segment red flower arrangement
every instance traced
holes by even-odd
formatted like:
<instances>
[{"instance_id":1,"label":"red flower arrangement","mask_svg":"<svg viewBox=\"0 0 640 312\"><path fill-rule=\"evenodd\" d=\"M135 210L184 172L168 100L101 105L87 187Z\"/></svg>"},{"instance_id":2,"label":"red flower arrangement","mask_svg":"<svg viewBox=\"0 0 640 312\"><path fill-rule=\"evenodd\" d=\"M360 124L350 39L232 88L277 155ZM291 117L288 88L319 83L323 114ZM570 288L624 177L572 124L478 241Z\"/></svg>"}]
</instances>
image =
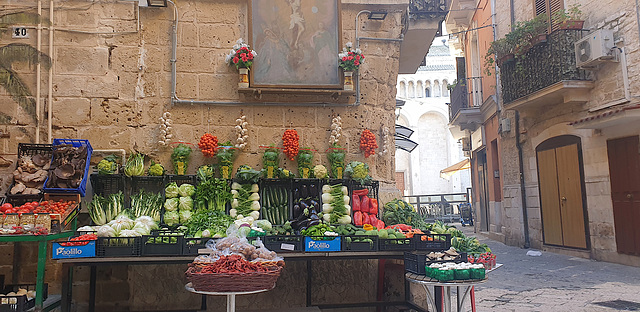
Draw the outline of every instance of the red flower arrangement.
<instances>
[{"instance_id":1,"label":"red flower arrangement","mask_svg":"<svg viewBox=\"0 0 640 312\"><path fill-rule=\"evenodd\" d=\"M251 68L253 60L257 55L255 51L250 49L249 45L244 42L242 38L240 38L233 47L233 48L230 52L226 57L225 61L231 65L236 67L237 69L242 68Z\"/></svg>"}]
</instances>

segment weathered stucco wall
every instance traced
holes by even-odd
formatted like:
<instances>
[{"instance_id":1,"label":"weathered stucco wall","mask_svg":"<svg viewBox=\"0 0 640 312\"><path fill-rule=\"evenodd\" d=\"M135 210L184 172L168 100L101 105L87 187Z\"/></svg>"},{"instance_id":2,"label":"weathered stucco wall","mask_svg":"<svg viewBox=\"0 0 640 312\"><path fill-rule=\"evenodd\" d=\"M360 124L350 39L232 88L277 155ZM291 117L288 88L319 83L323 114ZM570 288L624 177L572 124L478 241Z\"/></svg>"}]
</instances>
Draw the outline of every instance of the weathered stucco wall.
<instances>
[{"instance_id":1,"label":"weathered stucco wall","mask_svg":"<svg viewBox=\"0 0 640 312\"><path fill-rule=\"evenodd\" d=\"M300 146L316 149L315 162L327 164L324 152L328 146L331 114L341 114L343 122L343 144L348 150L347 160L366 161L358 146L361 131L368 127L379 136L382 126L394 129L395 87L398 73L399 43L362 40L360 47L367 58L360 71L361 105L356 107L292 106L287 103L305 104L296 98L278 97L286 104L271 106L170 105L170 68L172 8L139 8L140 31L136 31L138 16L135 2L116 2L56 1L54 19L55 31L53 61L52 110L53 138L87 138L95 149L137 149L155 158L169 168L170 149L159 146L159 118L165 110L172 113L174 140L196 143L202 134L210 131L222 141L233 139L235 120L243 112L247 117L250 131L248 148L239 155L235 163L261 167L261 145L280 144L283 131L292 126L300 133ZM238 38L247 38L248 24L247 2L227 0L191 0L178 2L177 95L182 99L235 102L243 99L237 92L237 71L224 63L224 57ZM98 271L98 306L104 311L170 308L162 299L166 290L164 286L154 290L146 288L154 278L181 289L183 268L168 269L121 266ZM366 261L335 263L315 265L314 273L319 279L314 298L331 301L372 299L375 295L375 274L378 266ZM399 39L402 28L402 12L406 9L407 1L379 1L371 5L360 1L345 1L342 5L342 43L355 40L355 14L361 10L384 9L390 13L384 21L360 19L359 36ZM0 90L0 113L11 116L11 120L0 120L11 138L0 140L0 154L15 154L19 142L35 142L35 118ZM387 155L367 158L374 179L382 181L380 199L384 202L400 195L394 185L394 142L390 135ZM286 287L275 292L290 295L284 300L268 299L267 306L277 308L286 305L304 305L304 290L299 288L301 263L294 263L286 268L279 284ZM77 269L75 292L79 312L86 308L88 269ZM15 68L35 95L35 68L18 63ZM35 11L36 0L0 5L0 12L16 9ZM47 278L55 293L59 283L60 267L51 262ZM46 116L48 71L42 71L42 116ZM9 185L12 166L0 169L2 193ZM196 150L189 166L189 174L206 161ZM332 279L350 276L357 280L357 287L344 287ZM22 271L19 281L32 281L35 277L35 266ZM11 261L3 257L0 273L11 275ZM46 119L42 118L40 129L40 142L47 141ZM172 299L176 305L194 298L180 291L180 296ZM48 30L43 32L43 51L48 51ZM23 42L36 45L35 30L30 30L31 38ZM0 44L12 43L10 35L2 34ZM295 163L283 159L283 167L296 168ZM133 32L128 34L104 35L95 32ZM1 245L9 256L13 247ZM32 253L31 247L22 247L23 253ZM251 303L242 301L239 305L247 308ZM137 296L141 292L149 292L149 296Z\"/></svg>"}]
</instances>

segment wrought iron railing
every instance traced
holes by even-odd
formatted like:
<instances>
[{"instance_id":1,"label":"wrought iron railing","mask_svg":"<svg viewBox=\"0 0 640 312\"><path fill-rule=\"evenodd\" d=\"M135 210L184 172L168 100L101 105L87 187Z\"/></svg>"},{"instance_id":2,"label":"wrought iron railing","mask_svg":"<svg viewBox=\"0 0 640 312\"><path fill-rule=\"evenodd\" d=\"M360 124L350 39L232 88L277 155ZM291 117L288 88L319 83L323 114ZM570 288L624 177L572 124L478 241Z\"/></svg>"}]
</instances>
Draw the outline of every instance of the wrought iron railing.
<instances>
[{"instance_id":1,"label":"wrought iron railing","mask_svg":"<svg viewBox=\"0 0 640 312\"><path fill-rule=\"evenodd\" d=\"M500 65L503 101L507 104L558 82L565 80L589 80L587 72L576 67L574 47L574 43L582 37L584 30L556 30L547 36L547 41L533 46L525 53L512 61L505 62Z\"/></svg>"},{"instance_id":2,"label":"wrought iron railing","mask_svg":"<svg viewBox=\"0 0 640 312\"><path fill-rule=\"evenodd\" d=\"M410 0L408 13L411 18L420 18L418 19L430 18L428 19L437 18L444 19L448 11L447 10L448 5L447 0Z\"/></svg>"},{"instance_id":3,"label":"wrought iron railing","mask_svg":"<svg viewBox=\"0 0 640 312\"><path fill-rule=\"evenodd\" d=\"M456 222L460 220L460 205L470 203L470 195L471 189L468 189L466 193L435 194L427 195L418 195L404 196L404 200L410 203L421 216L428 222L432 222L438 220L447 223Z\"/></svg>"},{"instance_id":4,"label":"wrought iron railing","mask_svg":"<svg viewBox=\"0 0 640 312\"><path fill-rule=\"evenodd\" d=\"M466 84L466 80L462 80L457 83L451 92L450 97L450 101L451 101L449 109L450 117L450 121L454 119L457 114L462 108L466 108L469 106L468 93L467 85Z\"/></svg>"}]
</instances>

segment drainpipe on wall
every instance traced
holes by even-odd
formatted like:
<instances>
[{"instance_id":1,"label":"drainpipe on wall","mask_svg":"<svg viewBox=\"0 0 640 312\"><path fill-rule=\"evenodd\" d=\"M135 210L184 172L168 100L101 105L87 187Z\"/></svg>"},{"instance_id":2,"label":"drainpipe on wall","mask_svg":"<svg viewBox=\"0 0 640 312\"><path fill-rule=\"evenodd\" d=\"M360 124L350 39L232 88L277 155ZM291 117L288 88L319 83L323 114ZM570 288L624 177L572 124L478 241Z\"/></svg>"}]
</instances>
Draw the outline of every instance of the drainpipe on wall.
<instances>
[{"instance_id":1,"label":"drainpipe on wall","mask_svg":"<svg viewBox=\"0 0 640 312\"><path fill-rule=\"evenodd\" d=\"M530 247L529 231L528 224L528 217L526 199L526 192L524 174L523 153L522 146L520 142L520 118L518 110L514 110L515 112L515 122L516 142L516 146L518 150L519 175L521 192L522 206L523 219L524 235L525 241L523 247L527 249Z\"/></svg>"},{"instance_id":2,"label":"drainpipe on wall","mask_svg":"<svg viewBox=\"0 0 640 312\"><path fill-rule=\"evenodd\" d=\"M40 55L38 52L38 61L36 65L36 122L35 143L38 144L40 143L40 126L41 120L40 110L41 101L40 103L41 95L41 70ZM41 18L42 14L42 0L38 0L38 7L37 11L38 15L37 36L37 49L39 53L42 48L42 22Z\"/></svg>"},{"instance_id":3,"label":"drainpipe on wall","mask_svg":"<svg viewBox=\"0 0 640 312\"><path fill-rule=\"evenodd\" d=\"M55 67L54 44L54 0L50 0L49 15L50 22L49 35L49 55L51 62L48 79L48 86L49 90L48 97L48 142L50 145L52 142L52 111L53 103L52 105L53 97L52 95L53 91L53 72Z\"/></svg>"}]
</instances>

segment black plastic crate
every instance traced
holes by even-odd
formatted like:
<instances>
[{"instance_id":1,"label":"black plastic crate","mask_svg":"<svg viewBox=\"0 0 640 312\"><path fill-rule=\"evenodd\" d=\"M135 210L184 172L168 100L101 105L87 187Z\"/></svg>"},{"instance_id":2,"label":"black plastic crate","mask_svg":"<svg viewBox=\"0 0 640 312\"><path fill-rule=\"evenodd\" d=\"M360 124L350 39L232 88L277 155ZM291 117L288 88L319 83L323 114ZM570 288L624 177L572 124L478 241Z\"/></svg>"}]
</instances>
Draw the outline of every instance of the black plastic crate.
<instances>
[{"instance_id":1,"label":"black plastic crate","mask_svg":"<svg viewBox=\"0 0 640 312\"><path fill-rule=\"evenodd\" d=\"M201 249L205 249L206 248L206 244L211 238L183 238L182 249L182 255L198 255L198 251Z\"/></svg>"},{"instance_id":2,"label":"black plastic crate","mask_svg":"<svg viewBox=\"0 0 640 312\"><path fill-rule=\"evenodd\" d=\"M131 177L127 177L130 187L130 194L129 196L137 193L141 190L145 190L146 192L159 193L163 193L166 186L165 176L133 176Z\"/></svg>"},{"instance_id":3,"label":"black plastic crate","mask_svg":"<svg viewBox=\"0 0 640 312\"><path fill-rule=\"evenodd\" d=\"M120 192L125 190L125 176L122 174L90 174L90 180L94 194L102 196L106 196Z\"/></svg>"},{"instance_id":4,"label":"black plastic crate","mask_svg":"<svg viewBox=\"0 0 640 312\"><path fill-rule=\"evenodd\" d=\"M415 244L413 238L401 238L397 239L379 239L378 250L383 251L413 251L415 248Z\"/></svg>"},{"instance_id":5,"label":"black plastic crate","mask_svg":"<svg viewBox=\"0 0 640 312\"><path fill-rule=\"evenodd\" d=\"M426 254L423 252L419 253L411 252L404 252L404 261L405 271L416 274L421 275L426 275Z\"/></svg>"},{"instance_id":6,"label":"black plastic crate","mask_svg":"<svg viewBox=\"0 0 640 312\"><path fill-rule=\"evenodd\" d=\"M96 257L119 257L140 256L141 254L142 237L99 237L97 241L96 248Z\"/></svg>"},{"instance_id":7,"label":"black plastic crate","mask_svg":"<svg viewBox=\"0 0 640 312\"><path fill-rule=\"evenodd\" d=\"M25 156L33 156L37 154L43 155L50 161L52 153L52 144L41 144L19 143L18 146L18 158ZM34 201L38 201L42 200L42 191L38 194L10 194L10 190L14 187L15 183L13 181L11 185L7 191L6 198L7 196L6 202L10 203L14 206L19 206L25 203ZM18 166L16 161L16 170Z\"/></svg>"},{"instance_id":8,"label":"black plastic crate","mask_svg":"<svg viewBox=\"0 0 640 312\"><path fill-rule=\"evenodd\" d=\"M292 203L291 180L286 180L266 179L261 181L260 186L261 218L269 220L274 225L282 225L292 218L291 214L292 208ZM273 202L279 202L282 196L287 197L283 204L284 204L284 209L275 210L266 208L273 208Z\"/></svg>"},{"instance_id":9,"label":"black plastic crate","mask_svg":"<svg viewBox=\"0 0 640 312\"><path fill-rule=\"evenodd\" d=\"M165 256L174 256L181 255L183 250L183 235L177 234L162 234L162 232L158 232L151 235L142 235L142 245L141 256L156 256L160 255Z\"/></svg>"},{"instance_id":10,"label":"black plastic crate","mask_svg":"<svg viewBox=\"0 0 640 312\"><path fill-rule=\"evenodd\" d=\"M190 184L195 186L197 183L197 176L195 175L166 175L166 179L165 184L168 184L174 182L179 186L186 183Z\"/></svg>"},{"instance_id":11,"label":"black plastic crate","mask_svg":"<svg viewBox=\"0 0 640 312\"><path fill-rule=\"evenodd\" d=\"M35 306L35 298L29 299L24 295L22 296L6 296L0 297L0 312L20 312L27 311ZM11 284L6 286L2 289L5 294L11 292L17 292L21 288L26 289L29 291L33 290L34 292L36 289L36 284ZM43 301L48 297L48 284L45 283L43 286Z\"/></svg>"},{"instance_id":12,"label":"black plastic crate","mask_svg":"<svg viewBox=\"0 0 640 312\"><path fill-rule=\"evenodd\" d=\"M415 242L415 246L416 250L433 251L443 251L449 249L451 246L451 234L414 234L413 238Z\"/></svg>"},{"instance_id":13,"label":"black plastic crate","mask_svg":"<svg viewBox=\"0 0 640 312\"><path fill-rule=\"evenodd\" d=\"M304 240L303 236L293 235L281 235L277 236L264 236L263 241L265 246L268 250L273 251L277 253L286 252L304 252Z\"/></svg>"},{"instance_id":14,"label":"black plastic crate","mask_svg":"<svg viewBox=\"0 0 640 312\"><path fill-rule=\"evenodd\" d=\"M351 235L347 236L343 236L341 240L341 247L342 251L378 251L378 236L364 235ZM370 242L364 241L365 240L370 240Z\"/></svg>"}]
</instances>

